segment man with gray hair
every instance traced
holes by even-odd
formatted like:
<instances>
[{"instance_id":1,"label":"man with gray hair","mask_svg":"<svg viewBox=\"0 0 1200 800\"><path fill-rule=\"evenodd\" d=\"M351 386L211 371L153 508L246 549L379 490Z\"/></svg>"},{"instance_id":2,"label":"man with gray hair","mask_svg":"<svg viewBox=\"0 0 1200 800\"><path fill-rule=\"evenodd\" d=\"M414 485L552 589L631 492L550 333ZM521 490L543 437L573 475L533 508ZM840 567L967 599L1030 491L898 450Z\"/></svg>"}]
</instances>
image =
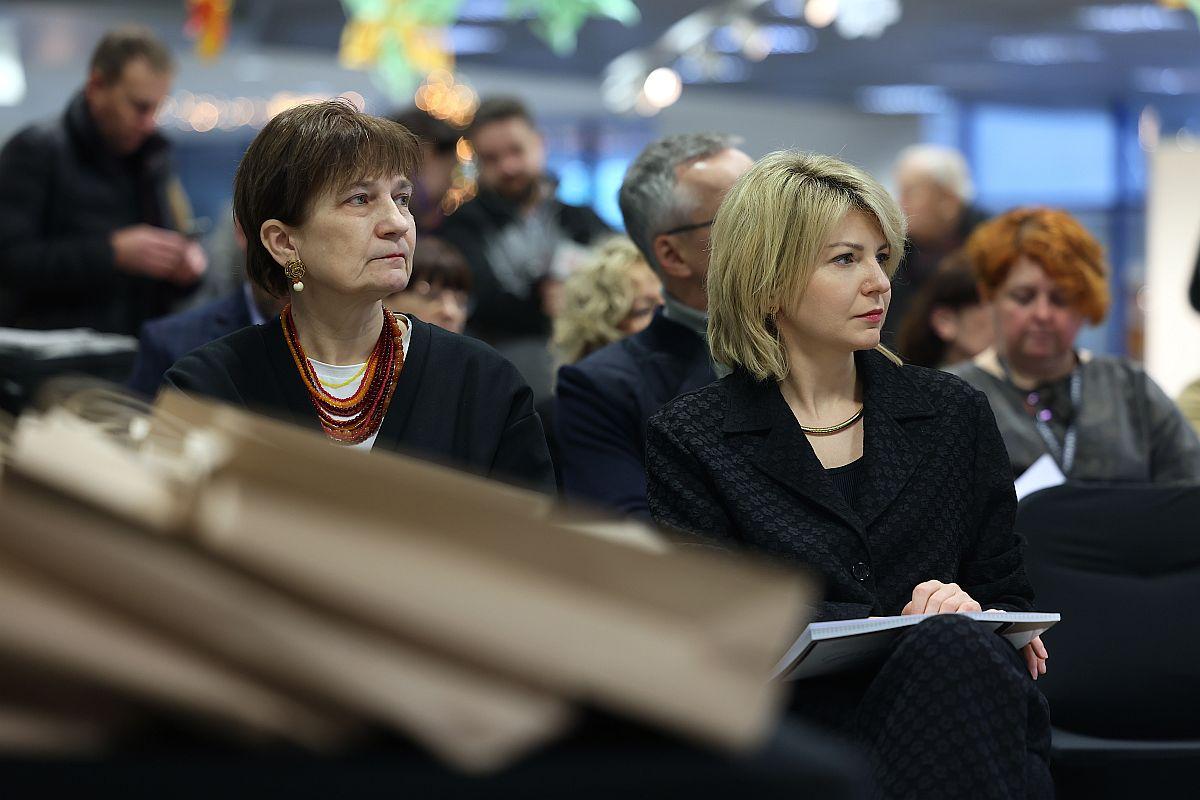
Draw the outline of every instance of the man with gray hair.
<instances>
[{"instance_id":1,"label":"man with gray hair","mask_svg":"<svg viewBox=\"0 0 1200 800\"><path fill-rule=\"evenodd\" d=\"M908 220L908 237L903 260L893 280L891 301L884 325L885 337L898 330L910 304L926 281L937 269L943 258L963 245L974 228L987 217L983 212L971 205L974 189L968 165L962 154L951 148L935 145L914 145L902 151L895 162L894 175L898 200Z\"/></svg>"},{"instance_id":2,"label":"man with gray hair","mask_svg":"<svg viewBox=\"0 0 1200 800\"><path fill-rule=\"evenodd\" d=\"M644 428L647 418L680 394L708 384L716 378L706 344L707 304L705 285L709 261L709 232L724 194L753 163L734 137L717 134L687 134L664 137L648 145L628 169L618 196L626 230L663 282L665 304L645 331L602 348L574 365L563 366L558 373L556 395L556 424L563 489L568 496L626 514L649 516L645 492Z\"/></svg>"}]
</instances>

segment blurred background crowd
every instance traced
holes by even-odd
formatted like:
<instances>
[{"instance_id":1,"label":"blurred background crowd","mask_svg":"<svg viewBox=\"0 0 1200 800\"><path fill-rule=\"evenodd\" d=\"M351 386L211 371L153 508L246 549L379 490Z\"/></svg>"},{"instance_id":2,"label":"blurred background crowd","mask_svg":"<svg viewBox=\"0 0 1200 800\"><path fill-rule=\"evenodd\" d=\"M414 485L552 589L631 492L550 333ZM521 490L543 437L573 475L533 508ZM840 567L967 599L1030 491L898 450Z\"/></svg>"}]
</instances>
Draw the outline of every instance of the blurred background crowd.
<instances>
[{"instance_id":1,"label":"blurred background crowd","mask_svg":"<svg viewBox=\"0 0 1200 800\"><path fill-rule=\"evenodd\" d=\"M514 366L531 391L553 462L553 476L511 475L584 504L647 518L645 424L665 404L728 373L706 348L711 229L724 193L764 155L784 148L831 154L874 175L893 194L908 224L882 324L881 342L904 363L951 371L987 394L1016 480L1047 454L1067 479L1147 484L1200 481L1200 109L1200 10L1183 1L1011 0L989 4L931 0L605 0L370 2L366 0L3 0L0 17L0 406L17 413L52 374L85 371L116 381L150 400L180 357L229 333L277 318L285 304L247 269L247 236L233 216L234 174L249 143L279 113L329 98L400 123L417 138L419 161L407 199L417 234L408 285L385 299L386 307L489 345ZM303 271L287 277L302 292Z\"/></svg>"},{"instance_id":2,"label":"blurred background crowd","mask_svg":"<svg viewBox=\"0 0 1200 800\"><path fill-rule=\"evenodd\" d=\"M442 15L392 24L387 11L322 0L181 3L6 2L0 12L0 138L8 139L32 121L57 116L86 78L92 48L104 31L132 19L149 25L178 60L178 70L153 91L155 127L171 142L174 168L208 264L198 284L150 302L129 318L106 320L93 327L136 335L140 323L171 308L217 297L239 283L239 255L229 211L232 173L248 141L273 113L306 99L345 96L374 114L395 114L426 141L417 220L423 239L441 236L472 263L482 258L472 237L501 212L478 202L442 232L443 220L484 188L506 198L535 184L560 202L592 212L568 223L570 240L590 246L603 232L624 229L616 193L630 161L657 135L714 130L738 136L752 158L783 146L838 154L878 175L905 204L914 248L897 280L887 326L889 342L907 358L925 363L954 361L987 343L968 296L937 269L985 216L1019 205L1052 205L1074 213L1106 249L1112 302L1107 314L1081 329L1081 347L1145 361L1170 396L1179 396L1200 365L1177 358L1170 343L1195 333L1199 325L1183 303L1195 232L1170 229L1172 208L1186 218L1177 198L1154 196L1154 163L1193 151L1195 19L1170 3L1012 2L981 7L935 2L837 2L653 3L631 10L622 2L568 22L573 12L554 17L556 52L530 23L538 11L486 0L444 4ZM540 396L548 392L554 359L542 347L564 303L563 282L588 253L524 239L540 263L527 275L490 263L489 278L461 291L470 329L517 361ZM520 125L480 145L465 134L482 97L517 99L527 111L530 143L519 142ZM57 317L28 310L6 312L6 324L47 328L98 322L87 315ZM392 35L426 36L431 45L394 58L386 43ZM455 298L435 291L429 298L451 307ZM535 283L539 295L512 302ZM507 155L492 150L517 146L527 148Z\"/></svg>"}]
</instances>

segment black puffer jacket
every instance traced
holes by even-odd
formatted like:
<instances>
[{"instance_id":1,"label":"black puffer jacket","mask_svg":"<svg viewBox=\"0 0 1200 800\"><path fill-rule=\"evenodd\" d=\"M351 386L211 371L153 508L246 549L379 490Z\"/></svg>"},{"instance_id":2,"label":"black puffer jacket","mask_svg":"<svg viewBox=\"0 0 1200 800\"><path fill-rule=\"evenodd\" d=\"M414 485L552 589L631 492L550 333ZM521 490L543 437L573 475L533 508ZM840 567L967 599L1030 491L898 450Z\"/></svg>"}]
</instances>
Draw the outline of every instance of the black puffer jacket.
<instances>
[{"instance_id":1,"label":"black puffer jacket","mask_svg":"<svg viewBox=\"0 0 1200 800\"><path fill-rule=\"evenodd\" d=\"M170 169L168 142L156 133L131 157L118 159L107 152L89 112L82 92L73 98L62 117L20 130L0 151L0 326L44 329L84 327L134 335L144 320L166 314L186 292L169 283L129 275L116 269L109 235L119 228L140 223L178 229L183 223L170 210L168 191L180 191Z\"/></svg>"}]
</instances>

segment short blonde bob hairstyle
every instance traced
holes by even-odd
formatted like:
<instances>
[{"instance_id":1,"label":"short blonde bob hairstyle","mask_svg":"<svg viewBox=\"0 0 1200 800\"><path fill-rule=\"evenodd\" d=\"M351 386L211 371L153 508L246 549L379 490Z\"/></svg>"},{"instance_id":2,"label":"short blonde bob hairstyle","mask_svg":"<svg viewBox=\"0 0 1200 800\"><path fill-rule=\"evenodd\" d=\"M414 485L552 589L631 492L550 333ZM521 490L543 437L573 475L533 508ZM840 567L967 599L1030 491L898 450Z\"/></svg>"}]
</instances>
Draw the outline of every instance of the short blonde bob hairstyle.
<instances>
[{"instance_id":1,"label":"short blonde bob hairstyle","mask_svg":"<svg viewBox=\"0 0 1200 800\"><path fill-rule=\"evenodd\" d=\"M876 220L893 256L883 270L891 278L902 255L907 226L898 205L885 188L864 170L830 156L791 150L771 153L761 159L733 185L721 204L711 233L712 249L707 285L710 347L715 360L730 367L744 369L759 380L781 380L789 373L786 352L773 321L773 312L793 305L803 294L832 231L850 210L858 209ZM896 364L900 360L881 346L877 348Z\"/></svg>"},{"instance_id":2,"label":"short blonde bob hairstyle","mask_svg":"<svg viewBox=\"0 0 1200 800\"><path fill-rule=\"evenodd\" d=\"M638 269L653 273L638 248L629 238L617 236L607 240L594 251L590 259L567 279L564 288L563 309L555 320L552 341L553 348L560 363L571 364L598 349L625 336L619 327L630 313L636 300L634 279Z\"/></svg>"}]
</instances>

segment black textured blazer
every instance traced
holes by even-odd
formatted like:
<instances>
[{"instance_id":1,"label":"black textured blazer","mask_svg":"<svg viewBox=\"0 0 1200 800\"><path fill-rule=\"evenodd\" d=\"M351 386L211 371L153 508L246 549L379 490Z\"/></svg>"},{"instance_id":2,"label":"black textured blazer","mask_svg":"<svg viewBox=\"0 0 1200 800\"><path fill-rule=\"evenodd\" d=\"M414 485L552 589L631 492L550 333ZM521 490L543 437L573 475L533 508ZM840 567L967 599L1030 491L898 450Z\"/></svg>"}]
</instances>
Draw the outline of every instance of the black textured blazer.
<instances>
[{"instance_id":1,"label":"black textured blazer","mask_svg":"<svg viewBox=\"0 0 1200 800\"><path fill-rule=\"evenodd\" d=\"M552 491L556 483L542 425L533 407L532 393L515 367L484 343L445 330L410 316L412 331L405 363L373 448L397 451L540 490ZM165 384L184 391L196 393L318 430L321 426L276 318L264 324L248 327L206 345L181 358L166 374Z\"/></svg>"},{"instance_id":2,"label":"black textured blazer","mask_svg":"<svg viewBox=\"0 0 1200 800\"><path fill-rule=\"evenodd\" d=\"M1016 503L1007 454L985 395L954 376L933 369L896 365L874 350L855 354L864 389L864 456L854 509L849 506L830 480L774 382L758 382L741 370L672 402L649 420L647 431L648 496L651 512L658 522L727 546L756 550L812 569L825 581L825 599L816 616L823 620L899 614L917 584L931 579L958 583L986 608L1029 610L1034 596L1024 571L1019 537L1013 531Z\"/></svg>"}]
</instances>

